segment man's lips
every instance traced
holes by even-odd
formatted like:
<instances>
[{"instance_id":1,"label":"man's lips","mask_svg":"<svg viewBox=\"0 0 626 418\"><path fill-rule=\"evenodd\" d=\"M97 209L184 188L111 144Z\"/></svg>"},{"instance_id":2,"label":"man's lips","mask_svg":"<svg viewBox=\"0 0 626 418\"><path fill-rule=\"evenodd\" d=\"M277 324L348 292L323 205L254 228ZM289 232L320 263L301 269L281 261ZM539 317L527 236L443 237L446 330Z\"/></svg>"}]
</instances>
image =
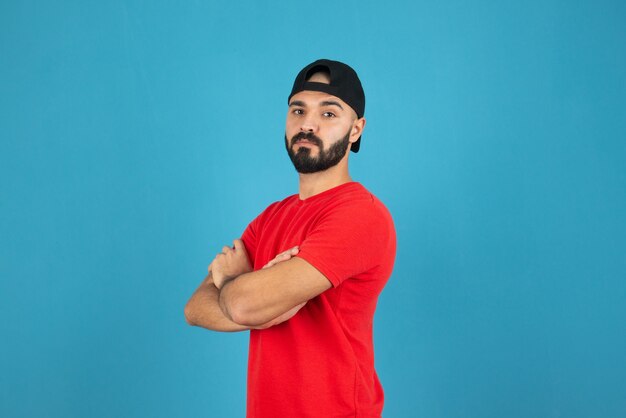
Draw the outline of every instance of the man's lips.
<instances>
[{"instance_id":1,"label":"man's lips","mask_svg":"<svg viewBox=\"0 0 626 418\"><path fill-rule=\"evenodd\" d=\"M301 145L312 146L316 146L318 145L305 139L299 139L301 140L297 140L294 145Z\"/></svg>"}]
</instances>

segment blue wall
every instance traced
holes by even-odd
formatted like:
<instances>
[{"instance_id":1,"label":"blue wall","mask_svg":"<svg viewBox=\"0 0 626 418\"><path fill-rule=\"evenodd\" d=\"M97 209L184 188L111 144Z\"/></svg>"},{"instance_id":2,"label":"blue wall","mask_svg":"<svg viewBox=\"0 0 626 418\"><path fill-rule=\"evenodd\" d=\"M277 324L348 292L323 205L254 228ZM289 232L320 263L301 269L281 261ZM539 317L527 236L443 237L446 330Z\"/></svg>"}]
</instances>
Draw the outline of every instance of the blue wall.
<instances>
[{"instance_id":1,"label":"blue wall","mask_svg":"<svg viewBox=\"0 0 626 418\"><path fill-rule=\"evenodd\" d=\"M212 256L239 234L249 221L269 203L297 191L297 178L282 146L286 98L297 70L320 56L342 60L357 68L366 90L368 121L360 154L351 156L352 175L385 201L396 221L399 248L395 272L380 300L375 325L377 367L386 392L385 417L471 418L530 417L626 417L626 6L620 1L438 2L220 2L112 1L100 2L1 2L0 12L0 417L240 417L244 415L247 334L217 334L185 325L183 305L203 277Z\"/></svg>"}]
</instances>

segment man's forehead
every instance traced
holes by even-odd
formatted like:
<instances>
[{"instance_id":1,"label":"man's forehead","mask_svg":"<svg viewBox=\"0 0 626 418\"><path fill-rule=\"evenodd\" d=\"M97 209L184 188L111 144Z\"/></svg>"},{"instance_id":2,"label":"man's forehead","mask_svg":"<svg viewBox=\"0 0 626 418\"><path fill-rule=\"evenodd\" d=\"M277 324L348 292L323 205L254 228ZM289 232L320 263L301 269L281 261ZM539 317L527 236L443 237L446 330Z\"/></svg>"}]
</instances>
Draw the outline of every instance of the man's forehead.
<instances>
[{"instance_id":1,"label":"man's forehead","mask_svg":"<svg viewBox=\"0 0 626 418\"><path fill-rule=\"evenodd\" d=\"M349 105L342 100L336 96L324 92L305 90L298 93L291 97L289 104L290 106L294 104L294 102L299 102L299 104L307 106L322 105L326 105L331 104L334 102L339 104L343 109L351 109Z\"/></svg>"}]
</instances>

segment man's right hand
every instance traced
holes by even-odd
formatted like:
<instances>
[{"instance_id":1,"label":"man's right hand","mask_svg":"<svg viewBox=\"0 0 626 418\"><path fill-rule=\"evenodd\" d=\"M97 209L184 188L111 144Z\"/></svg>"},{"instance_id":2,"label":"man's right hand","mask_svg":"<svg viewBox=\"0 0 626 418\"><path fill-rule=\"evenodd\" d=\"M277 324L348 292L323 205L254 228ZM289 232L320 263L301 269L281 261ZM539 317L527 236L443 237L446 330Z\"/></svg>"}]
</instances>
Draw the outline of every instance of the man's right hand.
<instances>
[{"instance_id":1,"label":"man's right hand","mask_svg":"<svg viewBox=\"0 0 626 418\"><path fill-rule=\"evenodd\" d=\"M209 266L208 270L212 277L214 285L219 289L227 282L239 276L252 270L244 243L240 238L233 241L233 247L224 246L221 253L216 256Z\"/></svg>"},{"instance_id":2,"label":"man's right hand","mask_svg":"<svg viewBox=\"0 0 626 418\"><path fill-rule=\"evenodd\" d=\"M290 319L307 303L303 302L278 317L267 323L254 328L257 329L265 329L277 325ZM286 261L297 255L299 251L299 247L295 246L279 254L273 259L264 266L263 269L269 268L273 266L278 263Z\"/></svg>"}]
</instances>

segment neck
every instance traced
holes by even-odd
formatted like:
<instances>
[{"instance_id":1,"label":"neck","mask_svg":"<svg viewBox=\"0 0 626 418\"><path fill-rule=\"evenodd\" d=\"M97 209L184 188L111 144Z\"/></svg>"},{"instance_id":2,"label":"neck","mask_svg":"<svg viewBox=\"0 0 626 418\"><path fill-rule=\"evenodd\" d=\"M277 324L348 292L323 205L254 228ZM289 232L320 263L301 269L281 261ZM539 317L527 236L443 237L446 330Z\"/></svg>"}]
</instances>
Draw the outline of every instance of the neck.
<instances>
[{"instance_id":1,"label":"neck","mask_svg":"<svg viewBox=\"0 0 626 418\"><path fill-rule=\"evenodd\" d=\"M299 199L305 199L340 185L352 181L352 180L349 174L347 164L339 164L321 172L306 174L299 173Z\"/></svg>"}]
</instances>

